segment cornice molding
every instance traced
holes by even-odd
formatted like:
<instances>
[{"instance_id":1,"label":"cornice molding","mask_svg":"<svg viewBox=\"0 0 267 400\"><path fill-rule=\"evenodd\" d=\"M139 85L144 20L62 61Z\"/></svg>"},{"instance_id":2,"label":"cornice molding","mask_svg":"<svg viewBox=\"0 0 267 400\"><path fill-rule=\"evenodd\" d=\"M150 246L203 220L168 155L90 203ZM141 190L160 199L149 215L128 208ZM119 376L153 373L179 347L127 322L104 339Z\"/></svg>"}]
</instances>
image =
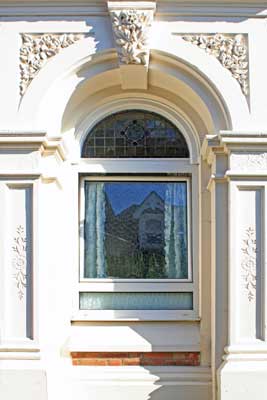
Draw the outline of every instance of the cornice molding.
<instances>
[{"instance_id":1,"label":"cornice molding","mask_svg":"<svg viewBox=\"0 0 267 400\"><path fill-rule=\"evenodd\" d=\"M58 155L62 161L66 160L66 149L63 142L61 137L48 137L46 132L40 131L33 131L29 132L21 131L0 131L0 149L14 149L18 150L40 151L41 155Z\"/></svg>"},{"instance_id":2,"label":"cornice molding","mask_svg":"<svg viewBox=\"0 0 267 400\"><path fill-rule=\"evenodd\" d=\"M175 17L186 16L233 17L256 18L267 18L267 7L266 3L259 2L253 3L248 1L238 2L230 2L221 3L194 1L190 2L171 0L162 0L157 3L157 17L163 16L171 16ZM108 16L108 11L106 1L96 1L92 2L86 1L77 2L74 7L73 2L67 1L40 1L36 0L24 2L18 1L10 2L6 1L0 2L0 11L1 17L36 16L40 17L47 16Z\"/></svg>"},{"instance_id":3,"label":"cornice molding","mask_svg":"<svg viewBox=\"0 0 267 400\"><path fill-rule=\"evenodd\" d=\"M267 176L266 170L267 148L267 132L244 132L222 131L217 135L207 135L204 140L201 150L202 159L206 160L209 165L212 165L218 153L228 155L231 159L230 163L231 167L230 170L225 172L225 177L237 176Z\"/></svg>"}]
</instances>

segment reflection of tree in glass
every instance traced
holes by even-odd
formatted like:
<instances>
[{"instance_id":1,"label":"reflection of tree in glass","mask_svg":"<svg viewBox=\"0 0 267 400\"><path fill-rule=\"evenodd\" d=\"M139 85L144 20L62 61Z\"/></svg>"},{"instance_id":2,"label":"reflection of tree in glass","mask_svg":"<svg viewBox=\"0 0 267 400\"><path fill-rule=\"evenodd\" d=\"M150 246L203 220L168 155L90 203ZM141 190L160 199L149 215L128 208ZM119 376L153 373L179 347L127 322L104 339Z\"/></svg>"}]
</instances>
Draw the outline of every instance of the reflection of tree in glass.
<instances>
[{"instance_id":1,"label":"reflection of tree in glass","mask_svg":"<svg viewBox=\"0 0 267 400\"><path fill-rule=\"evenodd\" d=\"M127 256L107 256L107 276L114 278L137 279L159 279L166 278L165 269L165 262L164 255L159 253L151 252L139 252L134 253Z\"/></svg>"}]
</instances>

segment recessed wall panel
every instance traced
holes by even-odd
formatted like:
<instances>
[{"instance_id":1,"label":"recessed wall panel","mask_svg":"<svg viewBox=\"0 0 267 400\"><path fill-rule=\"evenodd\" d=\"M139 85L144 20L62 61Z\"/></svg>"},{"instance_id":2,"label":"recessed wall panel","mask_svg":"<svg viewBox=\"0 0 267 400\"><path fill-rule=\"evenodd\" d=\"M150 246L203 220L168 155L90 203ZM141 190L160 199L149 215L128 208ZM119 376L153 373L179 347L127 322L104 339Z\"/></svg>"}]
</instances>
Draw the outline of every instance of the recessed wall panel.
<instances>
[{"instance_id":1,"label":"recessed wall panel","mask_svg":"<svg viewBox=\"0 0 267 400\"><path fill-rule=\"evenodd\" d=\"M236 323L239 333L239 340L244 341L253 341L257 339L262 339L263 335L262 300L262 286L263 238L263 222L264 218L263 211L263 199L264 193L263 188L238 187L238 192L236 208L236 219L235 239L233 245L237 244L237 262L235 266L236 274L238 285L237 290L233 294L236 298L238 306L238 312L236 316Z\"/></svg>"},{"instance_id":2,"label":"recessed wall panel","mask_svg":"<svg viewBox=\"0 0 267 400\"><path fill-rule=\"evenodd\" d=\"M32 214L33 210L32 189L32 185L24 185L6 184L5 197L7 214L6 219L6 243L5 276L4 319L4 337L5 341L10 342L27 341L33 339L33 276L32 253L32 236L33 221Z\"/></svg>"}]
</instances>

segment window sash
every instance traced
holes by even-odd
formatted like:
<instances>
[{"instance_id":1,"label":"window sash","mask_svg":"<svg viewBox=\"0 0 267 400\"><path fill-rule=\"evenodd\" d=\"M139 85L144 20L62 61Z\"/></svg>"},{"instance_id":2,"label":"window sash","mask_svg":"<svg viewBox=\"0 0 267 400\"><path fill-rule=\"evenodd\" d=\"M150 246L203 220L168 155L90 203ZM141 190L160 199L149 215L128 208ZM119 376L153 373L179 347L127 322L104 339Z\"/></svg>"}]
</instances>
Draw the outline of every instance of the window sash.
<instances>
[{"instance_id":1,"label":"window sash","mask_svg":"<svg viewBox=\"0 0 267 400\"><path fill-rule=\"evenodd\" d=\"M155 283L192 282L193 278L191 252L191 179L186 176L174 177L167 176L165 177L152 175L146 176L125 176L89 176L81 178L80 195L80 282L87 282L95 283L99 282L106 283L125 283L125 287L133 283L144 283L146 288L144 291L149 291L148 284ZM84 234L85 208L85 194L84 190L86 181L91 182L161 182L165 183L172 182L186 182L187 192L187 245L188 267L188 278L172 279L168 278L164 279L153 279L141 278L137 279L115 278L84 278L85 246Z\"/></svg>"}]
</instances>

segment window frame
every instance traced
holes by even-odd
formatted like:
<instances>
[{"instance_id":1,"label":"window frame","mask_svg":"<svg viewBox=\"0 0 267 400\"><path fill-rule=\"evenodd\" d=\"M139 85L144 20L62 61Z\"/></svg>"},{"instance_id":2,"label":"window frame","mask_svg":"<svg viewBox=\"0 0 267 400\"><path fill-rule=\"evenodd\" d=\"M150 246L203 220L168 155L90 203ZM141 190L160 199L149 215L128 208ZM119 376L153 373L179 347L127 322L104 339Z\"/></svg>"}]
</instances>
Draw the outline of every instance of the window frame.
<instances>
[{"instance_id":1,"label":"window frame","mask_svg":"<svg viewBox=\"0 0 267 400\"><path fill-rule=\"evenodd\" d=\"M79 176L79 227L80 237L79 250L80 254L79 261L79 276L77 305L79 309L79 293L88 291L99 292L193 292L193 310L188 310L79 310L74 319L79 320L176 320L199 320L198 296L198 286L199 257L198 253L199 229L199 206L198 201L199 197L198 170L198 165L192 165L189 159L138 159L82 159L77 168ZM188 268L191 273L187 279L133 279L83 278L84 262L84 246L83 225L85 208L84 203L84 181L94 181L159 181L163 182L172 181L183 181L187 182L188 245ZM153 165L152 171L148 171L147 166L152 163ZM132 161L135 165L135 171L132 171ZM177 174L172 176L169 174Z\"/></svg>"}]
</instances>

